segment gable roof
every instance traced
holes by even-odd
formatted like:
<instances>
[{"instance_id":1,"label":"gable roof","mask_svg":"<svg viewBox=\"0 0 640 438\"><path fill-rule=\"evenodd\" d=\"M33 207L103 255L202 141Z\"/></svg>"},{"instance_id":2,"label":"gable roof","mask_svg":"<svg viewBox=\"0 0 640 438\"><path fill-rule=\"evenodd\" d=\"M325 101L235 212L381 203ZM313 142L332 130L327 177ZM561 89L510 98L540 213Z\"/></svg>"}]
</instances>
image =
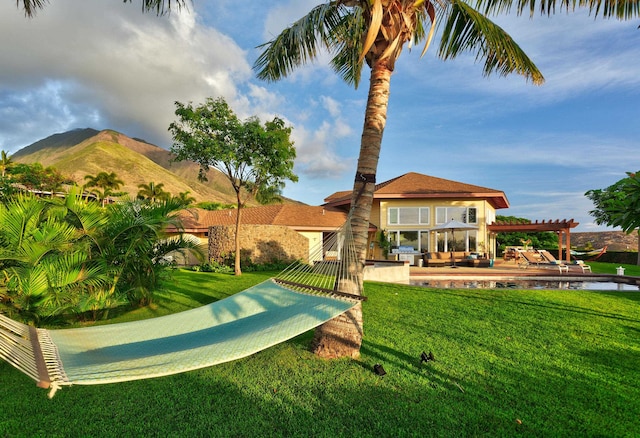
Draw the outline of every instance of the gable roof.
<instances>
[{"instance_id":1,"label":"gable roof","mask_svg":"<svg viewBox=\"0 0 640 438\"><path fill-rule=\"evenodd\" d=\"M347 213L343 211L321 206L313 206L290 204L279 204L266 206L242 208L241 223L251 225L276 225L287 226L298 231L334 231L344 224L347 218ZM182 212L181 217L185 232L203 231L211 226L226 225L235 225L236 221L237 209L218 210L212 211L201 209L190 209Z\"/></svg>"},{"instance_id":2,"label":"gable roof","mask_svg":"<svg viewBox=\"0 0 640 438\"><path fill-rule=\"evenodd\" d=\"M376 185L374 191L374 199L423 199L446 198L468 198L485 199L496 209L509 207L509 203L504 192L497 190L435 177L413 172L410 172ZM352 191L340 191L325 198L325 206L332 207L350 205Z\"/></svg>"}]
</instances>

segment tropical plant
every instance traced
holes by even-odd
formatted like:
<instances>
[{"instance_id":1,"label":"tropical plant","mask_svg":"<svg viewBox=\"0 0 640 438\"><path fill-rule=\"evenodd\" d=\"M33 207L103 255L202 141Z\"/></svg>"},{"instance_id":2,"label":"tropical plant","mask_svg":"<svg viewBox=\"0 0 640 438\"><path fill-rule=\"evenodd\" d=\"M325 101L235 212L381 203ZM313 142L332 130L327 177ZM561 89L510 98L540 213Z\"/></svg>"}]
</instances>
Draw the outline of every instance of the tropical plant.
<instances>
[{"instance_id":1,"label":"tropical plant","mask_svg":"<svg viewBox=\"0 0 640 438\"><path fill-rule=\"evenodd\" d=\"M137 196L137 198L141 200L145 200L152 203L159 202L159 201L163 202L171 198L171 193L164 191L164 184L162 183L157 184L153 182L149 182L148 184L139 184L138 186L139 190Z\"/></svg>"},{"instance_id":2,"label":"tropical plant","mask_svg":"<svg viewBox=\"0 0 640 438\"><path fill-rule=\"evenodd\" d=\"M0 166L2 179L6 176L6 172L10 167L13 163L13 161L6 151L2 150L0 153Z\"/></svg>"},{"instance_id":3,"label":"tropical plant","mask_svg":"<svg viewBox=\"0 0 640 438\"><path fill-rule=\"evenodd\" d=\"M91 232L83 226L94 227L105 222L95 219L100 216L89 206L69 200L78 197L72 193L65 201L39 198L29 195L18 195L5 204L0 205L0 267L4 281L4 305L9 311L19 313L23 319L34 321L67 313L82 313L82 301L93 293L102 290L108 282L105 265L91 261L87 249L91 244Z\"/></svg>"},{"instance_id":4,"label":"tropical plant","mask_svg":"<svg viewBox=\"0 0 640 438\"><path fill-rule=\"evenodd\" d=\"M589 212L594 217L597 224L602 224L615 227L620 227L627 235L636 230L638 237L638 256L637 263L640 267L640 171L635 173L627 172L627 177L623 178L607 188L590 190L585 193L586 197L593 201L595 208Z\"/></svg>"},{"instance_id":5,"label":"tropical plant","mask_svg":"<svg viewBox=\"0 0 640 438\"><path fill-rule=\"evenodd\" d=\"M0 303L8 312L30 321L73 314L95 318L107 315L109 309L126 304L146 305L152 302L154 292L170 266L167 262L174 251L192 251L199 257L202 253L198 242L181 234L169 236L166 231L169 226L180 231L178 212L182 207L179 203L171 201L152 203L137 201L126 201L114 204L105 209L96 203L86 202L81 198L79 188L73 188L65 198L41 198L30 195L18 195L0 207Z\"/></svg>"},{"instance_id":6,"label":"tropical plant","mask_svg":"<svg viewBox=\"0 0 640 438\"><path fill-rule=\"evenodd\" d=\"M285 127L284 122L277 117L263 125L254 117L241 122L223 98L214 99L208 98L204 104L194 108L192 104L185 105L176 101L178 121L171 123L169 129L172 133L174 141L171 151L178 161L191 160L200 164L199 179L206 180L206 174L211 167L218 169L230 182L236 194L237 211L235 229L235 252L234 271L236 275L241 275L240 229L242 208L250 197L254 197L259 202L264 203L279 199L285 180L297 181L297 177L293 172L293 166L296 153L290 138L291 128Z\"/></svg>"},{"instance_id":7,"label":"tropical plant","mask_svg":"<svg viewBox=\"0 0 640 438\"><path fill-rule=\"evenodd\" d=\"M145 305L153 302L153 293L158 287L168 266L166 262L174 251L184 252L188 250L202 259L202 252L199 243L181 234L170 236L167 232L167 228L171 227L179 232L182 228L178 212L183 208L181 203L171 198L151 203L138 200L120 202L107 207L108 222L104 227L100 246L101 256L106 264L110 267L112 279L112 289L124 292L130 302Z\"/></svg>"},{"instance_id":8,"label":"tropical plant","mask_svg":"<svg viewBox=\"0 0 640 438\"><path fill-rule=\"evenodd\" d=\"M475 52L477 60L484 61L484 75L517 73L537 84L542 83L543 76L534 64L507 33L488 18L491 14L508 12L514 5L518 13L525 11L534 12L537 5L536 0L515 2L508 0L478 0L476 9L466 1L448 0L331 0L317 6L262 47L263 51L254 64L259 78L271 81L279 80L289 74L296 68L317 57L323 47L332 54L331 66L347 83L358 86L364 61L371 69L368 95L359 157L351 203L351 221L356 247L363 260L366 254L368 228L374 187L384 128L386 123L391 74L405 44L425 42L423 54L429 46L436 30L441 30L438 56L444 60L452 59L465 52ZM357 355L361 339L361 318L355 317L349 334L333 320L322 326L317 332L326 331L327 336L320 335L319 341L327 355ZM626 19L638 16L638 2L620 2L613 0L575 0L561 3L567 7L585 6L596 15ZM542 14L550 14L555 11L555 0L539 3ZM364 264L360 263L355 269L360 270Z\"/></svg>"},{"instance_id":9,"label":"tropical plant","mask_svg":"<svg viewBox=\"0 0 640 438\"><path fill-rule=\"evenodd\" d=\"M104 206L108 197L115 197L124 195L126 193L117 191L124 183L124 181L118 178L115 172L100 172L96 175L86 175L84 179L88 181L84 186L91 189L90 192L96 195L99 202Z\"/></svg>"},{"instance_id":10,"label":"tropical plant","mask_svg":"<svg viewBox=\"0 0 640 438\"><path fill-rule=\"evenodd\" d=\"M194 203L195 203L196 199L192 196L189 195L191 191L187 191L185 192L180 192L178 196L174 197L174 199L184 207L188 207Z\"/></svg>"}]
</instances>

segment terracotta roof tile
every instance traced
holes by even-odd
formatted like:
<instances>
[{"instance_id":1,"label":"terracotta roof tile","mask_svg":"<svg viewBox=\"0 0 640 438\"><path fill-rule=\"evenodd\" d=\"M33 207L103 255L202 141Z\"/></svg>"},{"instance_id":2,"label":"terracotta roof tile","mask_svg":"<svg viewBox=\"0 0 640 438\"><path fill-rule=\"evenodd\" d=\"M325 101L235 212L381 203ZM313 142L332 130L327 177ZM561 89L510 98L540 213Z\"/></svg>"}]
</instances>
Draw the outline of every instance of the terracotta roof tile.
<instances>
[{"instance_id":1,"label":"terracotta roof tile","mask_svg":"<svg viewBox=\"0 0 640 438\"><path fill-rule=\"evenodd\" d=\"M242 210L241 218L242 224L263 225L279 225L288 226L300 230L335 230L345 223L347 214L343 211L320 206L312 206L289 204L276 205L246 208ZM191 209L191 213L184 211L181 215L185 230L201 229L216 225L235 225L237 210L233 209L211 211L200 209Z\"/></svg>"}]
</instances>

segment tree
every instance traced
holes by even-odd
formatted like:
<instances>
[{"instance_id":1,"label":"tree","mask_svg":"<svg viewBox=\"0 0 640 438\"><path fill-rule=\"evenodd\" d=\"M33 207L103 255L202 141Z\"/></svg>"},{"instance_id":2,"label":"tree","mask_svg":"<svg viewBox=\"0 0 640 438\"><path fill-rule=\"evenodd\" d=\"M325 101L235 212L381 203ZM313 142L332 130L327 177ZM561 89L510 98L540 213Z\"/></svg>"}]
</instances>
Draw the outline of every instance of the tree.
<instances>
[{"instance_id":1,"label":"tree","mask_svg":"<svg viewBox=\"0 0 640 438\"><path fill-rule=\"evenodd\" d=\"M478 10L463 0L332 0L314 7L310 12L263 46L263 51L254 66L259 78L274 81L285 77L296 68L317 57L322 47L332 54L331 66L349 84L358 86L364 61L371 68L370 81L358 162L351 203L351 222L356 246L363 262L366 255L367 233L378 162L387 114L391 74L405 44L425 42L423 53L429 46L436 28L442 30L438 56L445 60L454 58L464 52L475 52L477 60L484 61L484 75L495 73L503 76L512 73L519 74L536 84L543 83L543 76L534 64L505 31L488 19L489 14L508 12L515 2L511 0L478 0ZM316 333L326 331L328 336L316 335L324 350L316 352L321 355L357 355L361 340L361 317L355 315L351 318L356 326L346 335L335 319L323 325ZM597 15L610 16L626 19L639 15L637 2L619 2L615 0L577 0L561 3L567 7L585 6ZM537 5L535 0L516 3L518 13L528 10L533 14ZM540 3L541 14L550 14L555 11L555 0ZM362 271L363 263L356 269Z\"/></svg>"},{"instance_id":2,"label":"tree","mask_svg":"<svg viewBox=\"0 0 640 438\"><path fill-rule=\"evenodd\" d=\"M11 158L7 153L7 152L3 150L0 152L1 156L0 163L1 174L2 178L5 178L6 174L6 172L10 167L13 163L12 159Z\"/></svg>"},{"instance_id":3,"label":"tree","mask_svg":"<svg viewBox=\"0 0 640 438\"><path fill-rule=\"evenodd\" d=\"M180 192L178 196L174 197L175 198L173 199L182 204L184 208L186 208L193 204L196 200L195 198L189 195L191 191L187 191L185 192Z\"/></svg>"},{"instance_id":4,"label":"tree","mask_svg":"<svg viewBox=\"0 0 640 438\"><path fill-rule=\"evenodd\" d=\"M171 151L176 157L176 161L189 160L199 163L199 179L206 180L206 174L211 166L223 173L231 184L236 194L236 205L238 209L235 227L235 275L241 275L240 256L240 228L242 208L248 199L253 197L260 202L271 201L278 198L286 180L297 181L297 176L292 172L296 153L290 138L291 128L285 127L284 123L278 116L262 125L255 116L241 122L223 98L214 99L208 98L205 103L197 107L176 102L178 121L171 123L170 128L174 141Z\"/></svg>"},{"instance_id":5,"label":"tree","mask_svg":"<svg viewBox=\"0 0 640 438\"><path fill-rule=\"evenodd\" d=\"M88 181L85 185L85 187L94 189L89 191L97 196L103 207L104 206L108 197L113 196L121 196L125 193L116 191L124 184L123 180L119 179L115 172L108 173L106 172L100 172L96 175L87 175L83 178Z\"/></svg>"},{"instance_id":6,"label":"tree","mask_svg":"<svg viewBox=\"0 0 640 438\"><path fill-rule=\"evenodd\" d=\"M154 203L160 201L165 201L171 197L171 193L164 191L164 184L162 183L157 184L153 182L149 182L148 184L139 184L138 186L139 190L137 195L137 199L144 200Z\"/></svg>"},{"instance_id":7,"label":"tree","mask_svg":"<svg viewBox=\"0 0 640 438\"><path fill-rule=\"evenodd\" d=\"M523 246L523 241L528 242L528 245L535 248L544 248L549 249L558 247L558 238L555 233L547 231L548 232L520 232L498 233L497 232L496 239L500 244L501 250L508 246ZM530 219L498 215L496 217L497 222L510 223L531 223Z\"/></svg>"},{"instance_id":8,"label":"tree","mask_svg":"<svg viewBox=\"0 0 640 438\"><path fill-rule=\"evenodd\" d=\"M629 234L635 230L638 235L638 255L637 264L640 265L640 172L626 172L627 177L620 180L605 189L598 189L590 190L585 193L586 197L593 201L595 208L588 213L594 217L597 224L602 224L615 227L620 227L625 233Z\"/></svg>"}]
</instances>

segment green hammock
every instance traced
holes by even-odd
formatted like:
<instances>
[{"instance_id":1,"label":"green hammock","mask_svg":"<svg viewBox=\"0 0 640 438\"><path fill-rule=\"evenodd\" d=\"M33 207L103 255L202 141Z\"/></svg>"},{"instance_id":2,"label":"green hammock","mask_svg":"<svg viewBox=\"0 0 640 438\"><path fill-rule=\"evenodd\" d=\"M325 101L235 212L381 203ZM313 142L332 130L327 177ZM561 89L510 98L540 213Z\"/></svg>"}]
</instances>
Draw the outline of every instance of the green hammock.
<instances>
[{"instance_id":1,"label":"green hammock","mask_svg":"<svg viewBox=\"0 0 640 438\"><path fill-rule=\"evenodd\" d=\"M244 357L299 335L343 313L357 304L358 300L299 292L270 280L209 305L180 313L140 321L84 328L56 330L34 329L0 315L0 351L0 356L38 381L40 386L51 388L50 398L61 385L79 384L83 385L111 383L169 375L210 366ZM30 340L26 341L25 333L31 333ZM15 342L7 344L7 339L11 339Z\"/></svg>"}]
</instances>

